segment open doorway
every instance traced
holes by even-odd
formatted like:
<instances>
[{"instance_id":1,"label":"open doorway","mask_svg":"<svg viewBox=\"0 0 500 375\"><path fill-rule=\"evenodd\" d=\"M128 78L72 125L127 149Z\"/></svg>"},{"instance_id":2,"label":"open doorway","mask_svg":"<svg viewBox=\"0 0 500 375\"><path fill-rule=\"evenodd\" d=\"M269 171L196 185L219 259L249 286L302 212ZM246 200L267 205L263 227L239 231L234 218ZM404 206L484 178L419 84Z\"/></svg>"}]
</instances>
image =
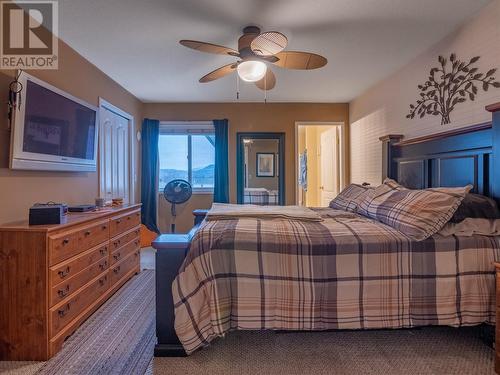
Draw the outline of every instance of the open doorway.
<instances>
[{"instance_id":1,"label":"open doorway","mask_svg":"<svg viewBox=\"0 0 500 375\"><path fill-rule=\"evenodd\" d=\"M338 194L345 184L344 135L343 123L312 123L302 122L296 124L296 144L297 186L297 194L296 201L298 205L310 207L327 207L330 201Z\"/></svg>"}]
</instances>

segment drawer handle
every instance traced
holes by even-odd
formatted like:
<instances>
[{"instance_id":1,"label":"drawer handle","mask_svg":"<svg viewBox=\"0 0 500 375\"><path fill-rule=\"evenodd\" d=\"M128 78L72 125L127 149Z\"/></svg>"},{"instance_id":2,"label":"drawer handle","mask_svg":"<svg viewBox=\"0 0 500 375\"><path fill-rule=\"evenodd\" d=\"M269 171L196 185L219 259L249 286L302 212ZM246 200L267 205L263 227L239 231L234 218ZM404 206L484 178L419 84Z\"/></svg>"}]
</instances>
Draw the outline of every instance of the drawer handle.
<instances>
[{"instance_id":1,"label":"drawer handle","mask_svg":"<svg viewBox=\"0 0 500 375\"><path fill-rule=\"evenodd\" d=\"M134 234L135 233L137 235L138 235L140 231L139 230L135 230Z\"/></svg>"},{"instance_id":2,"label":"drawer handle","mask_svg":"<svg viewBox=\"0 0 500 375\"><path fill-rule=\"evenodd\" d=\"M115 247L116 247L121 244L121 240L116 240L118 241L114 241L114 243Z\"/></svg>"},{"instance_id":3,"label":"drawer handle","mask_svg":"<svg viewBox=\"0 0 500 375\"><path fill-rule=\"evenodd\" d=\"M70 287L68 284L65 289L61 289L57 292L58 294L61 298L67 296L69 292L70 288Z\"/></svg>"},{"instance_id":4,"label":"drawer handle","mask_svg":"<svg viewBox=\"0 0 500 375\"><path fill-rule=\"evenodd\" d=\"M106 230L107 228L106 224L105 226L104 224L102 227L102 230Z\"/></svg>"},{"instance_id":5,"label":"drawer handle","mask_svg":"<svg viewBox=\"0 0 500 375\"><path fill-rule=\"evenodd\" d=\"M91 231L87 231L83 234L86 236L89 236L91 233Z\"/></svg>"},{"instance_id":6,"label":"drawer handle","mask_svg":"<svg viewBox=\"0 0 500 375\"><path fill-rule=\"evenodd\" d=\"M70 271L70 267L68 265L65 270L62 270L58 272L58 275L61 277L59 278L64 278L68 275Z\"/></svg>"},{"instance_id":7,"label":"drawer handle","mask_svg":"<svg viewBox=\"0 0 500 375\"><path fill-rule=\"evenodd\" d=\"M136 258L139 256L139 251L138 251L134 253Z\"/></svg>"},{"instance_id":8,"label":"drawer handle","mask_svg":"<svg viewBox=\"0 0 500 375\"><path fill-rule=\"evenodd\" d=\"M103 277L105 278L99 279L99 282L100 286L103 286L106 280L106 277Z\"/></svg>"},{"instance_id":9,"label":"drawer handle","mask_svg":"<svg viewBox=\"0 0 500 375\"><path fill-rule=\"evenodd\" d=\"M118 273L120 271L121 267L122 266L118 266L114 268L113 271L114 273Z\"/></svg>"},{"instance_id":10,"label":"drawer handle","mask_svg":"<svg viewBox=\"0 0 500 375\"><path fill-rule=\"evenodd\" d=\"M58 310L58 313L59 317L64 317L69 312L70 308L70 303L69 303L67 304L66 304L65 308L61 309Z\"/></svg>"},{"instance_id":11,"label":"drawer handle","mask_svg":"<svg viewBox=\"0 0 500 375\"><path fill-rule=\"evenodd\" d=\"M121 222L121 220L119 219L115 221L117 222L115 223L120 224Z\"/></svg>"},{"instance_id":12,"label":"drawer handle","mask_svg":"<svg viewBox=\"0 0 500 375\"><path fill-rule=\"evenodd\" d=\"M64 240L63 238L62 244L65 245L69 243L71 241L67 238L65 238Z\"/></svg>"},{"instance_id":13,"label":"drawer handle","mask_svg":"<svg viewBox=\"0 0 500 375\"><path fill-rule=\"evenodd\" d=\"M118 254L113 255L114 259L117 260L120 258L121 254L120 253L116 253Z\"/></svg>"},{"instance_id":14,"label":"drawer handle","mask_svg":"<svg viewBox=\"0 0 500 375\"><path fill-rule=\"evenodd\" d=\"M107 261L103 261L105 262L101 264L99 264L99 268L102 270L104 270L107 265Z\"/></svg>"},{"instance_id":15,"label":"drawer handle","mask_svg":"<svg viewBox=\"0 0 500 375\"><path fill-rule=\"evenodd\" d=\"M105 255L107 252L107 248L105 245L105 247L100 249L100 253L101 255Z\"/></svg>"},{"instance_id":16,"label":"drawer handle","mask_svg":"<svg viewBox=\"0 0 500 375\"><path fill-rule=\"evenodd\" d=\"M139 240L137 240L134 242L136 246L137 245L139 244Z\"/></svg>"},{"instance_id":17,"label":"drawer handle","mask_svg":"<svg viewBox=\"0 0 500 375\"><path fill-rule=\"evenodd\" d=\"M138 217L140 214L138 211L135 215Z\"/></svg>"}]
</instances>

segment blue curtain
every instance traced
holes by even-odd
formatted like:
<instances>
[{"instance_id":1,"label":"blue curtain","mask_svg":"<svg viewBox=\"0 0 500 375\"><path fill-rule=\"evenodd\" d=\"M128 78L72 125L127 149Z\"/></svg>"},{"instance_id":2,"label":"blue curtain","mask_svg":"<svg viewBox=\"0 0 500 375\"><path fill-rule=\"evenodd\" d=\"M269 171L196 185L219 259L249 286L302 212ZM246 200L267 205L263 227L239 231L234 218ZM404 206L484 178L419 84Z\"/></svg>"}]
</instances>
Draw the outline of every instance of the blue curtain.
<instances>
[{"instance_id":1,"label":"blue curtain","mask_svg":"<svg viewBox=\"0 0 500 375\"><path fill-rule=\"evenodd\" d=\"M215 155L214 198L214 202L223 203L229 203L229 193L228 148L228 119L223 119L221 120L213 120L215 131Z\"/></svg>"},{"instance_id":2,"label":"blue curtain","mask_svg":"<svg viewBox=\"0 0 500 375\"><path fill-rule=\"evenodd\" d=\"M142 204L141 219L142 223L150 230L160 233L156 223L157 211L157 199L158 193L157 189L158 173L158 158L159 120L144 119L142 129L142 159L141 163L142 167L141 176L141 200Z\"/></svg>"}]
</instances>

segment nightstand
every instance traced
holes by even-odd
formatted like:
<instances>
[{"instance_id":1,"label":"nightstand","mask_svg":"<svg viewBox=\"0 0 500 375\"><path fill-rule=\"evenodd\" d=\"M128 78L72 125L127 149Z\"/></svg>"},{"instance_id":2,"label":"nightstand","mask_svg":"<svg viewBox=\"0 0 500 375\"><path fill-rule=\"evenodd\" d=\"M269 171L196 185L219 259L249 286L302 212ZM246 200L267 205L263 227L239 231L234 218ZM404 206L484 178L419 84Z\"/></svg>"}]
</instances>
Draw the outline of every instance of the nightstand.
<instances>
[{"instance_id":1,"label":"nightstand","mask_svg":"<svg viewBox=\"0 0 500 375\"><path fill-rule=\"evenodd\" d=\"M207 210L195 210L193 212L195 225L188 234L163 234L159 236L152 242L152 247L157 250L155 255L156 265L155 269L156 281L156 330L157 342L154 352L154 356L184 356L185 352L177 337L174 327L174 311L172 291L172 284L183 262L189 248L192 239L198 227L205 217Z\"/></svg>"}]
</instances>

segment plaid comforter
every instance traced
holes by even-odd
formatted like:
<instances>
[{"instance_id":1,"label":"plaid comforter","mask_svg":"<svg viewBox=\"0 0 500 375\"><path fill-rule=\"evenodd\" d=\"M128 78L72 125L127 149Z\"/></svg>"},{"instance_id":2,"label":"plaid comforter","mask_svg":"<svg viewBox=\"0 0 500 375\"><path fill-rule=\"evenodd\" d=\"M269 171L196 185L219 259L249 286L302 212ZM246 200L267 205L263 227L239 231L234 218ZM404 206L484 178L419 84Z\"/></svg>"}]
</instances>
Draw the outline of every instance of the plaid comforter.
<instances>
[{"instance_id":1,"label":"plaid comforter","mask_svg":"<svg viewBox=\"0 0 500 375\"><path fill-rule=\"evenodd\" d=\"M321 222L303 222L283 219L265 220L252 218L210 221L204 221L193 239L190 250L172 286L175 306L175 330L187 353L206 345L214 338L234 329L265 330L310 330L396 328L430 325L445 325L458 326L495 322L495 274L492 262L500 257L500 241L498 237L443 237L436 235L424 241L416 242L388 226L356 214L326 208L319 211L325 220Z\"/></svg>"}]
</instances>

